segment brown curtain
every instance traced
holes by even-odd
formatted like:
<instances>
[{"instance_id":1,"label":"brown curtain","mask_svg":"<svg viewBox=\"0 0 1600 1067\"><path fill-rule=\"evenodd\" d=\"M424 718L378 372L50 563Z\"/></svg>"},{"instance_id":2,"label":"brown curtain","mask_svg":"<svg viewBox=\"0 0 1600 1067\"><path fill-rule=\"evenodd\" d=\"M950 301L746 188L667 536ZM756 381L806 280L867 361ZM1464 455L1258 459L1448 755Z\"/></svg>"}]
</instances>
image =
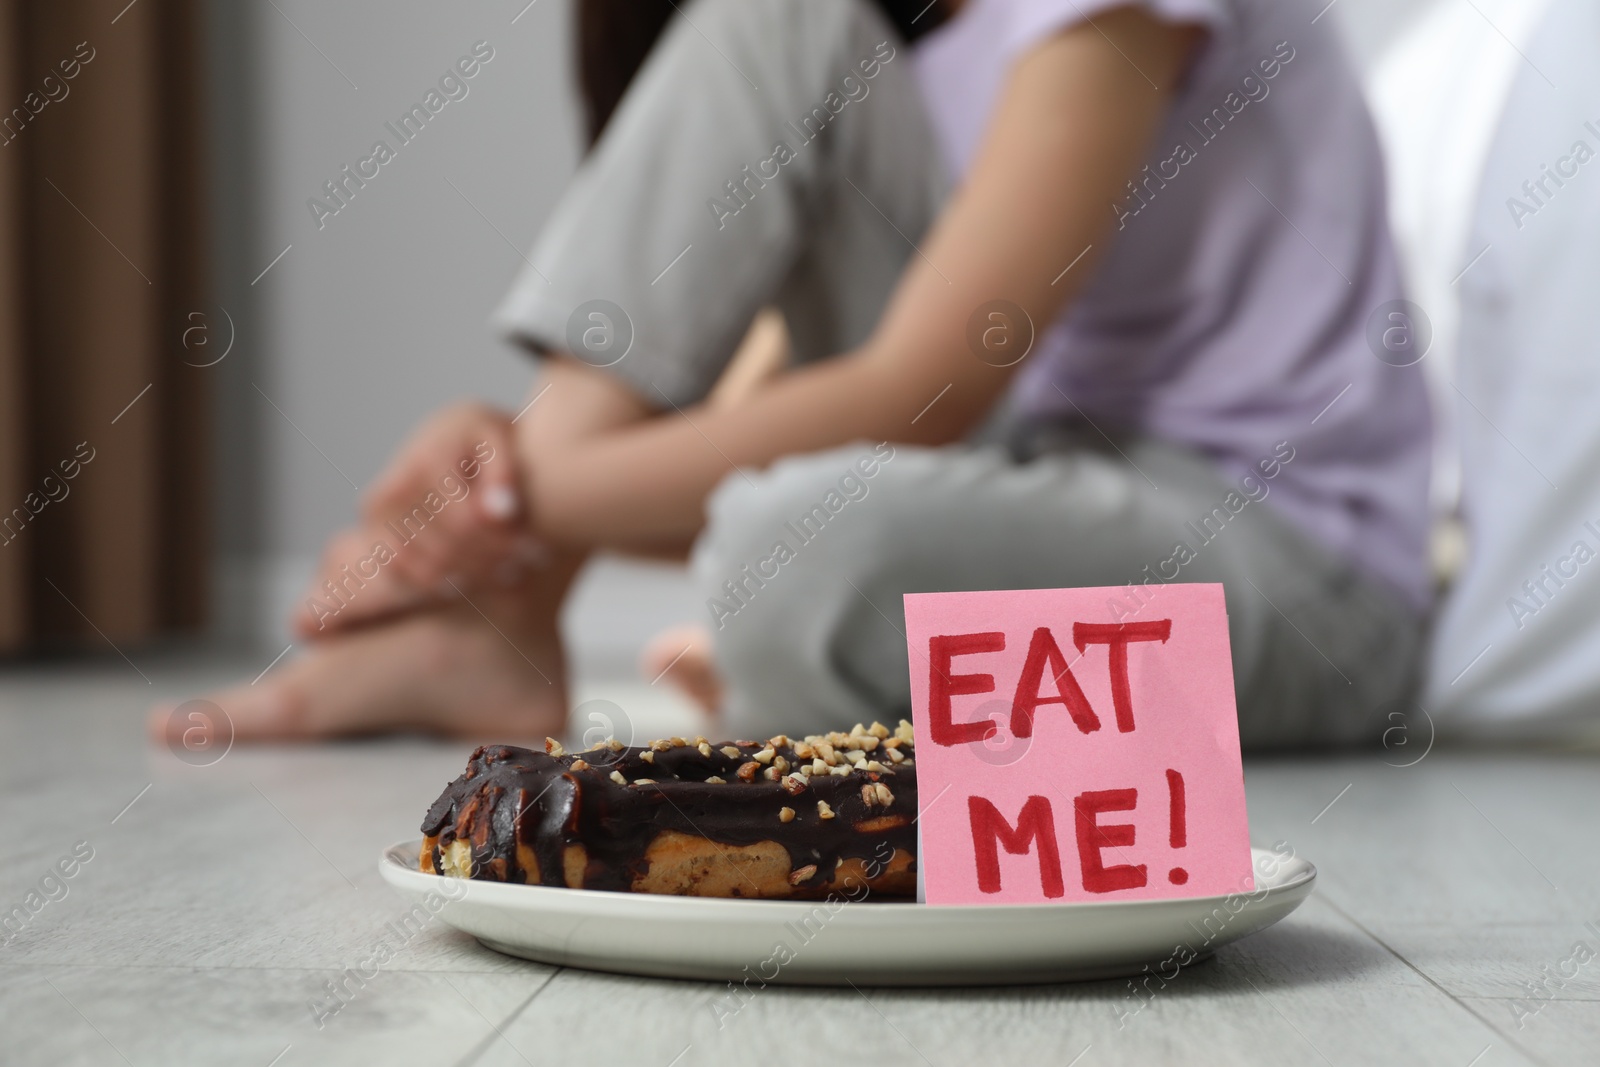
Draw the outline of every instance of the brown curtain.
<instances>
[{"instance_id":1,"label":"brown curtain","mask_svg":"<svg viewBox=\"0 0 1600 1067\"><path fill-rule=\"evenodd\" d=\"M194 0L0 0L0 652L13 653L62 644L121 646L202 623L207 593L210 366L232 334L223 312L206 297L201 7Z\"/></svg>"}]
</instances>

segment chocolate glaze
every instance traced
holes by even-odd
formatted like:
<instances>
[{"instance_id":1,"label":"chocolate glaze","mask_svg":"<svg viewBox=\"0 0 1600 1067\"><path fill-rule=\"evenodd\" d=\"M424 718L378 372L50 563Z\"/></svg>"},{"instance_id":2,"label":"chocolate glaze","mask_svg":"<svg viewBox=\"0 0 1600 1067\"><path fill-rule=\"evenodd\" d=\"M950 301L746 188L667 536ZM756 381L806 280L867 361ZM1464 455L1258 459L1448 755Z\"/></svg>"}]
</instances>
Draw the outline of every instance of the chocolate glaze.
<instances>
[{"instance_id":1,"label":"chocolate glaze","mask_svg":"<svg viewBox=\"0 0 1600 1067\"><path fill-rule=\"evenodd\" d=\"M916 780L913 766L892 764L884 747L866 755L881 762L884 770L808 776L797 794L758 773L743 781L737 771L769 742L738 741L711 746L708 757L693 743L653 751L648 747L604 748L556 756L510 745L476 748L464 773L447 787L423 820L422 833L437 838L432 855L434 870L441 871L443 849L460 838L471 843L474 879L526 882L529 874L517 861L518 842L532 848L542 885L566 886L563 855L567 844L585 845L588 859L582 887L626 892L649 865L644 855L657 834L670 829L734 847L775 840L788 850L794 871L814 863L817 873L799 885L802 890L826 883L840 859L884 860L890 853L882 843L915 857ZM862 785L882 783L894 794L891 806L869 805L862 795ZM793 742L775 749L794 768L811 761L797 756ZM826 801L836 817L822 819L817 801ZM898 747L910 765L915 754L909 742ZM796 816L785 824L778 813L788 806ZM738 748L738 757L721 752L725 744ZM629 784L619 784L609 776L619 771Z\"/></svg>"}]
</instances>

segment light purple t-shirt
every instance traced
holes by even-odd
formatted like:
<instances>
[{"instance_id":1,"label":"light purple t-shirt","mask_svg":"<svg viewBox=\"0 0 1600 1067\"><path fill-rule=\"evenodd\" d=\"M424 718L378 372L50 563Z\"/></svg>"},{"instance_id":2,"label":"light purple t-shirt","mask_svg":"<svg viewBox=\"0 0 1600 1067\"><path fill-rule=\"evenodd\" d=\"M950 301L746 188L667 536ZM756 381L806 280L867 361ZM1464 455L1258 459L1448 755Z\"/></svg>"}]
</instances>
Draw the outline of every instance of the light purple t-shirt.
<instances>
[{"instance_id":1,"label":"light purple t-shirt","mask_svg":"<svg viewBox=\"0 0 1600 1067\"><path fill-rule=\"evenodd\" d=\"M1040 336L1016 380L1013 398L1023 412L1076 419L1186 445L1212 458L1231 481L1243 478L1285 441L1294 454L1269 483L1264 501L1322 546L1387 583L1418 611L1429 602L1425 557L1430 426L1425 386L1418 366L1398 367L1377 358L1367 338L1368 319L1402 294L1388 228L1380 150L1363 100L1329 21L1311 24L1315 11L1294 0L1146 0L1140 5L1164 20L1202 25L1209 33L1132 191L1108 210L1115 218L1110 242L1069 309ZM951 174L963 175L975 152L1011 61L1044 39L1129 0L970 0L950 22L920 40L914 61ZM1083 250L1063 248L1062 268Z\"/></svg>"}]
</instances>

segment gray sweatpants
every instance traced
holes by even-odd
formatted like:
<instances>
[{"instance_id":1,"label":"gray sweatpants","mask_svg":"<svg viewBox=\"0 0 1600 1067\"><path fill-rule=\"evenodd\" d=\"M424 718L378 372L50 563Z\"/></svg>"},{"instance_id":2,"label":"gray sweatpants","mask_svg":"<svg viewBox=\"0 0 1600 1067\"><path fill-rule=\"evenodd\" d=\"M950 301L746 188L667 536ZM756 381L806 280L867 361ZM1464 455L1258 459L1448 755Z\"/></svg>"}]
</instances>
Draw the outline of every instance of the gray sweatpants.
<instances>
[{"instance_id":1,"label":"gray sweatpants","mask_svg":"<svg viewBox=\"0 0 1600 1067\"><path fill-rule=\"evenodd\" d=\"M901 595L909 591L1123 585L1131 608L1167 580L1225 584L1243 743L1255 748L1373 742L1410 707L1420 623L1388 590L1331 556L1276 516L1269 496L1232 514L1221 505L1232 489L1205 460L1171 444L1136 437L1113 442L1092 429L1020 425L999 412L979 442L936 449L861 445L780 460L767 470L732 472L708 502L708 524L694 551L693 572L704 589L733 734L799 733L908 714L909 690ZM908 49L866 0L695 0L670 27L552 216L496 320L509 337L606 367L663 411L704 398L757 310L774 303L786 314L798 360L826 358L865 340L948 189L943 164L920 99ZM1170 560L1180 539L1194 552L1172 580ZM1220 514L1204 532L1204 541L1185 525Z\"/></svg>"}]
</instances>

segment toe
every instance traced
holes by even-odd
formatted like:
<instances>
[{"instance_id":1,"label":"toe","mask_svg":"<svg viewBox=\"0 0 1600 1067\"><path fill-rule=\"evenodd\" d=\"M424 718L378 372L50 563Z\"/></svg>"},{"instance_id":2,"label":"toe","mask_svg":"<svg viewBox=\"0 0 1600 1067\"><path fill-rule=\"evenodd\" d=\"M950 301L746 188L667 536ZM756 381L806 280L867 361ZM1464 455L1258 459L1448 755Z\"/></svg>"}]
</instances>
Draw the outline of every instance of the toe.
<instances>
[{"instance_id":1,"label":"toe","mask_svg":"<svg viewBox=\"0 0 1600 1067\"><path fill-rule=\"evenodd\" d=\"M683 692L705 711L714 714L718 711L722 698L722 683L713 661L711 635L704 627L688 624L663 631L647 645L641 657L641 669L650 682L666 681Z\"/></svg>"}]
</instances>

